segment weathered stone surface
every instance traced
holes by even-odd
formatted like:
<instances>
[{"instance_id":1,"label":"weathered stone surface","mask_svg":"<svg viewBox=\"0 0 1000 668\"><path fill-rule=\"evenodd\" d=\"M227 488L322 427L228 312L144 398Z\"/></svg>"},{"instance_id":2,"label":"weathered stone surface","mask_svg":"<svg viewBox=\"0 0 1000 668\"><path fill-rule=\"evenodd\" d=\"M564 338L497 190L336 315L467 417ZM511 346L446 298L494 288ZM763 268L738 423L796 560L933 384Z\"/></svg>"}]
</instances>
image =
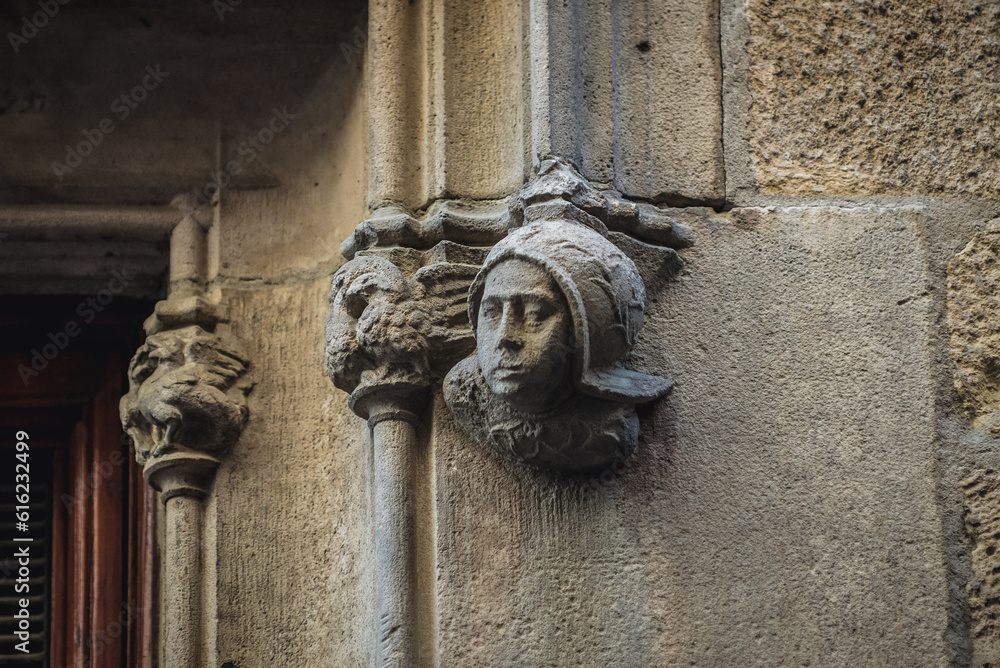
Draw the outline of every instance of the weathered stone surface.
<instances>
[{"instance_id":1,"label":"weathered stone surface","mask_svg":"<svg viewBox=\"0 0 1000 668\"><path fill-rule=\"evenodd\" d=\"M368 214L365 199L366 175L364 89L359 76L351 71L336 76L314 97L293 110L298 114L249 165L266 173L257 183L242 187L235 183L222 194L228 223L220 232L220 274L242 281L258 280L273 283L307 274L317 266L337 258L339 245L349 234L354 225ZM233 132L225 145L235 158L246 136L264 127L265 118L242 133ZM339 156L338 160L329 160L330 154Z\"/></svg>"},{"instance_id":2,"label":"weathered stone surface","mask_svg":"<svg viewBox=\"0 0 1000 668\"><path fill-rule=\"evenodd\" d=\"M1000 436L1000 300L997 295L1000 284L1000 219L992 222L982 231L978 232L962 252L956 255L948 265L948 322L951 338L951 356L954 363L954 382L967 412L974 421L974 425Z\"/></svg>"},{"instance_id":3,"label":"weathered stone surface","mask_svg":"<svg viewBox=\"0 0 1000 668\"><path fill-rule=\"evenodd\" d=\"M928 373L936 311L925 294L930 280L919 232L928 222L920 208L739 209L725 215L690 220L699 241L684 254L688 269L678 280L645 276L650 309L632 360L643 368L675 375L677 390L643 417L639 448L626 466L594 477L554 477L511 465L463 440L458 424L444 416L435 423L438 560L438 610L441 665L774 666L949 666L947 569L936 502L935 385Z\"/></svg>"},{"instance_id":4,"label":"weathered stone surface","mask_svg":"<svg viewBox=\"0 0 1000 668\"><path fill-rule=\"evenodd\" d=\"M59 276L61 289L97 293L111 269L140 274L145 295L162 288L168 232L125 211L108 235L103 205L165 207L175 193L202 186L285 103L296 116L224 190L205 239L208 290L222 289L256 381L246 431L222 461L208 502L173 498L171 525L161 514L160 577L175 583L201 559L203 587L161 589L166 609L202 610L205 648L191 642L172 656L216 668L372 666L378 639L394 629L376 614L376 527L394 528L372 506L380 485L368 430L324 375L322 341L330 276L341 264L336 250L360 220L373 219L354 250L398 264L407 280L429 263L479 264L510 224L578 207L610 228L609 238L635 262L647 285L646 323L627 365L678 381L670 399L638 413L642 431L636 455L593 478L556 475L505 462L467 439L440 395L384 467L411 483L414 577L414 634L419 666L665 666L963 666L986 661L992 627L994 473L1000 466L995 435L969 426L952 385L943 266L1000 207L973 198L996 198L996 2L965 0L924 5L896 0L697 0L410 3L374 0L370 36L358 1L237 3L220 21L214 5L68 3L17 57L4 59L0 100L0 194L8 210L41 201L73 205L57 235L45 212L0 220L0 274L20 277L0 291L51 291L40 278ZM960 324L969 345L960 358L978 412L992 400L993 253L974 254L958 290L981 301ZM473 198L513 195L542 155L571 157L604 200L564 173L575 192L505 211L501 200L464 200L463 207L497 209L466 226L470 241L450 238L464 222L428 200L447 191ZM58 182L50 166L102 118L146 65L159 59L170 77L77 168ZM726 95L726 156L733 190L766 207L789 196L849 195L858 208L741 209L725 214L689 209L660 210L649 203L719 202L719 93ZM912 195L937 213L865 206L862 196ZM0 23L15 32L37 0L20 0ZM721 4L725 87L719 83L717 6ZM688 265L679 278L677 255L642 243L679 248ZM677 222L695 228L698 245L688 247ZM981 478L959 483L968 466L988 470ZM400 431L386 419L378 433Z\"/></svg>"},{"instance_id":5,"label":"weathered stone surface","mask_svg":"<svg viewBox=\"0 0 1000 668\"><path fill-rule=\"evenodd\" d=\"M605 0L587 0L583 2L543 4L547 23L547 70L535 78L544 78L544 103L535 107L532 120L536 125L535 150L538 155L561 155L574 161L588 179L611 184L627 196L683 205L692 202L719 204L723 199L721 73L718 39L719 19L717 4L700 0L654 0L643 3L616 3Z\"/></svg>"},{"instance_id":6,"label":"weathered stone surface","mask_svg":"<svg viewBox=\"0 0 1000 668\"><path fill-rule=\"evenodd\" d=\"M489 2L469 3L464 0L444 0L433 24L435 30L428 48L440 54L440 62L428 68L432 76L441 76L432 89L434 117L430 119L435 140L428 150L428 166L433 166L431 192L434 197L472 197L478 199L499 198L517 190L531 171L531 158L525 143L531 115L525 113L524 30L523 2Z\"/></svg>"},{"instance_id":7,"label":"weathered stone surface","mask_svg":"<svg viewBox=\"0 0 1000 668\"><path fill-rule=\"evenodd\" d=\"M724 194L721 91L722 85L719 46L719 12L717 3L703 0L653 0L645 3L612 3L614 35L613 91L615 123L613 134L615 186L628 196L679 205L698 203L712 205L721 204Z\"/></svg>"},{"instance_id":8,"label":"weathered stone surface","mask_svg":"<svg viewBox=\"0 0 1000 668\"><path fill-rule=\"evenodd\" d=\"M892 0L813 2L782 0L753 0L746 5L749 23L749 147L759 188L768 192L798 195L832 194L855 195L966 195L995 199L1000 185L998 134L1000 78L1000 4L975 0L954 0L939 3L899 2Z\"/></svg>"},{"instance_id":9,"label":"weathered stone surface","mask_svg":"<svg viewBox=\"0 0 1000 668\"><path fill-rule=\"evenodd\" d=\"M1000 621L997 617L1000 610L1000 600L997 595L1000 590L1000 555L996 554L1000 546L1000 480L994 470L975 469L962 482L964 497L964 516L967 534L972 542L971 559L974 578L966 587L969 608L972 619L971 635L974 649L973 664L977 668L988 668L1000 659Z\"/></svg>"},{"instance_id":10,"label":"weathered stone surface","mask_svg":"<svg viewBox=\"0 0 1000 668\"><path fill-rule=\"evenodd\" d=\"M486 2L470 4L461 0L445 0L440 3L399 3L388 0L375 0L370 5L372 49L369 97L371 150L369 192L372 209L396 205L410 210L423 209L436 198L461 197L496 199L514 193L531 171L532 161L528 145L531 120L526 92L525 20L522 2Z\"/></svg>"},{"instance_id":11,"label":"weathered stone surface","mask_svg":"<svg viewBox=\"0 0 1000 668\"><path fill-rule=\"evenodd\" d=\"M660 666L651 650L657 632L639 592L648 592L636 553L637 543L625 516L630 511L621 488L601 489L549 477L525 466L506 462L468 442L455 421L449 418L443 400L435 405L434 449L438 496L436 503L437 574L439 665L509 668L528 666Z\"/></svg>"},{"instance_id":12,"label":"weathered stone surface","mask_svg":"<svg viewBox=\"0 0 1000 668\"><path fill-rule=\"evenodd\" d=\"M270 666L371 666L374 654L373 546L367 429L348 409L342 395L335 394L325 373L322 340L329 285L328 275L314 281L259 291L226 291L235 333L245 340L259 382L249 398L251 425L221 465L207 511L206 539L218 550L217 562L205 566L218 587L213 602L217 614L218 666L228 662L241 668L264 668Z\"/></svg>"},{"instance_id":13,"label":"weathered stone surface","mask_svg":"<svg viewBox=\"0 0 1000 668\"><path fill-rule=\"evenodd\" d=\"M444 197L501 198L517 190L540 159L562 154L577 163L587 178L614 186L628 196L670 203L721 203L723 197L721 71L718 43L719 23L717 4L700 0L656 0L639 4L593 0L539 3L445 1L438 5L371 3L372 31L370 204L416 210Z\"/></svg>"}]
</instances>

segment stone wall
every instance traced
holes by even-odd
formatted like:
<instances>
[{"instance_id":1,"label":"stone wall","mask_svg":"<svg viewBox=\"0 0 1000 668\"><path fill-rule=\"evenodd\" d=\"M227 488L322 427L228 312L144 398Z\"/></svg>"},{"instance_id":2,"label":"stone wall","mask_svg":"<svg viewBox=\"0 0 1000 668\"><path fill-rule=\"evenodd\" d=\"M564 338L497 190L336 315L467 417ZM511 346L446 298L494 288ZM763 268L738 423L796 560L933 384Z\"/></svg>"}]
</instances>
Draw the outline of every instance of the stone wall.
<instances>
[{"instance_id":1,"label":"stone wall","mask_svg":"<svg viewBox=\"0 0 1000 668\"><path fill-rule=\"evenodd\" d=\"M585 478L554 476L507 463L469 440L439 402L434 427L439 665L830 666L989 665L997 660L992 624L982 621L995 567L988 548L993 537L962 524L977 507L962 480L977 466L995 467L997 444L989 433L973 427L954 383L951 347L994 334L997 303L982 286L973 327L953 343L947 321L950 297L948 264L999 211L989 159L998 129L991 92L997 12L987 4L801 3L781 2L721 3L721 83L706 75L690 96L671 99L666 82L653 103L690 116L689 128L707 117L687 105L715 89L722 99L725 205L669 211L696 232L683 275L664 281L645 266L650 305L633 363L637 369L675 377L676 391L642 415L640 447L625 469ZM649 100L619 90L619 109L649 109ZM964 264L963 282L993 285L993 265L980 276ZM995 393L995 366L979 364L988 392ZM650 60L664 50L691 48L649 40ZM585 171L596 132L578 143ZM647 167L653 181L670 170Z\"/></svg>"},{"instance_id":2,"label":"stone wall","mask_svg":"<svg viewBox=\"0 0 1000 668\"><path fill-rule=\"evenodd\" d=\"M997 107L1000 6L974 0L938 3L884 2L789 3L783 0L749 2L746 14L748 26L749 136L755 185L767 193L804 196L825 195L871 196L876 195L974 197L993 199L997 188Z\"/></svg>"},{"instance_id":3,"label":"stone wall","mask_svg":"<svg viewBox=\"0 0 1000 668\"><path fill-rule=\"evenodd\" d=\"M632 6L585 0L554 3L542 23L536 2L434 3L427 24L404 13L369 42L361 3L240 5L229 15L154 6L115 18L71 5L9 73L12 104L0 113L0 140L12 153L0 167L0 193L13 208L41 203L165 207L173 195L206 186L206 175L240 156L240 143L287 104L296 116L222 192L215 217L213 283L251 360L250 420L241 439L223 462L204 513L205 664L225 668L368 666L375 660L374 543L370 431L325 376L322 335L331 275L344 262L337 249L374 205L397 204L419 217L436 198L495 199L513 195L548 153L574 160L587 179L662 209L695 233L680 275L666 277L653 250L635 254L648 291L647 318L629 365L676 380L674 393L640 411L640 447L624 467L588 477L543 473L502 460L466 437L436 390L418 435L416 559L421 666L986 666L1000 661L995 624L983 621L996 568L989 501L995 501L1000 450L989 419L1000 383L992 349L975 349L998 328L993 282L990 220L1000 215L997 163L998 5L960 0L933 5L906 0L652 0ZM171 74L145 108L61 183L50 167L145 66L159 62ZM166 238L143 240L149 270L143 295L163 277ZM73 48L108 62L98 75L66 55ZM73 282L54 269L44 276L49 291L73 291ZM411 106L372 104L407 89ZM8 273L4 292L27 290ZM398 70L373 69L403 54ZM37 244L21 227L12 241ZM105 47L80 35L106 35Z\"/></svg>"}]
</instances>

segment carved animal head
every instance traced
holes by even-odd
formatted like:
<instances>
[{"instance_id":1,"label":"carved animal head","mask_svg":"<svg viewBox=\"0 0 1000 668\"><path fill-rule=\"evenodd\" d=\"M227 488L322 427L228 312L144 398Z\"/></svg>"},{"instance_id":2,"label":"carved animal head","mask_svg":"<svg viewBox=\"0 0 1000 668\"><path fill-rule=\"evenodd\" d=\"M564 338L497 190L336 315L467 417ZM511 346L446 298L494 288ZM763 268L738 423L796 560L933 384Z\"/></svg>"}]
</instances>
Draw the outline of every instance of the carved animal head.
<instances>
[{"instance_id":1,"label":"carved animal head","mask_svg":"<svg viewBox=\"0 0 1000 668\"><path fill-rule=\"evenodd\" d=\"M325 353L328 373L335 386L351 394L350 405L361 417L368 417L363 397L389 387L395 392L409 391L421 392L429 386L436 369L447 368L472 351L473 343L465 315L469 283L477 271L475 266L453 263L439 263L421 267L409 281L392 262L380 256L360 255L349 261L334 274L330 296L330 310L326 323Z\"/></svg>"},{"instance_id":2,"label":"carved animal head","mask_svg":"<svg viewBox=\"0 0 1000 668\"><path fill-rule=\"evenodd\" d=\"M251 385L241 382L249 363L229 347L216 335L193 325L184 328L159 332L150 336L137 352L129 367L130 391L121 399L120 410L123 426L135 442L137 462L144 465L148 459L173 451L186 449L216 455L231 447L239 437L248 415L245 399Z\"/></svg>"},{"instance_id":3,"label":"carved animal head","mask_svg":"<svg viewBox=\"0 0 1000 668\"><path fill-rule=\"evenodd\" d=\"M330 311L326 321L325 351L328 375L338 389L352 393L360 383L363 374L399 357L420 357L426 345L412 326L420 323L408 321L409 312L419 313L402 305L411 293L411 288L398 268L385 258L362 256L349 261L334 274L329 299Z\"/></svg>"}]
</instances>

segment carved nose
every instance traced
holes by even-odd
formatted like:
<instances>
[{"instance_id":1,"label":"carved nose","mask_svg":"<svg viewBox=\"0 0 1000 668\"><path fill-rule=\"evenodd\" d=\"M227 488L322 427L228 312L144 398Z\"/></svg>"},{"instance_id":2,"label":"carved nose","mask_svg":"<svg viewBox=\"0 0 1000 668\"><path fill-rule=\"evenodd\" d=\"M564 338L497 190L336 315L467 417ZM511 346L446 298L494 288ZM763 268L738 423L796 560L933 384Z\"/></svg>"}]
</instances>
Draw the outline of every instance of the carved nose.
<instances>
[{"instance_id":1,"label":"carved nose","mask_svg":"<svg viewBox=\"0 0 1000 668\"><path fill-rule=\"evenodd\" d=\"M500 335L498 344L498 348L515 352L521 350L524 344L519 335L517 324L514 320L511 306L505 304L500 325Z\"/></svg>"},{"instance_id":2,"label":"carved nose","mask_svg":"<svg viewBox=\"0 0 1000 668\"><path fill-rule=\"evenodd\" d=\"M523 343L520 341L508 336L501 336L498 347L503 350L508 350L514 352L520 351L523 347Z\"/></svg>"}]
</instances>

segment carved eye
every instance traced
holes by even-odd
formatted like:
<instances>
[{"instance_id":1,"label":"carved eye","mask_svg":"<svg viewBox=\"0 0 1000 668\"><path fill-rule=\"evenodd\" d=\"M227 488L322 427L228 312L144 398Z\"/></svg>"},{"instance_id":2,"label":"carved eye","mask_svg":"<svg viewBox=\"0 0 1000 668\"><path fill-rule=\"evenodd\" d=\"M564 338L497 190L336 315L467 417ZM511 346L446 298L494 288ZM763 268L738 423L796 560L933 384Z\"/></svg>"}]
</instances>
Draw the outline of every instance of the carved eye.
<instances>
[{"instance_id":1,"label":"carved eye","mask_svg":"<svg viewBox=\"0 0 1000 668\"><path fill-rule=\"evenodd\" d=\"M484 302L480 309L480 318L490 320L494 320L500 317L503 308L498 304L494 302Z\"/></svg>"},{"instance_id":2,"label":"carved eye","mask_svg":"<svg viewBox=\"0 0 1000 668\"><path fill-rule=\"evenodd\" d=\"M540 324L550 317L553 313L553 307L547 303L530 301L524 305L524 313L525 321L530 324Z\"/></svg>"}]
</instances>

